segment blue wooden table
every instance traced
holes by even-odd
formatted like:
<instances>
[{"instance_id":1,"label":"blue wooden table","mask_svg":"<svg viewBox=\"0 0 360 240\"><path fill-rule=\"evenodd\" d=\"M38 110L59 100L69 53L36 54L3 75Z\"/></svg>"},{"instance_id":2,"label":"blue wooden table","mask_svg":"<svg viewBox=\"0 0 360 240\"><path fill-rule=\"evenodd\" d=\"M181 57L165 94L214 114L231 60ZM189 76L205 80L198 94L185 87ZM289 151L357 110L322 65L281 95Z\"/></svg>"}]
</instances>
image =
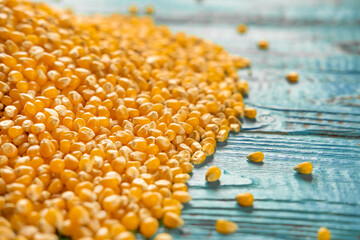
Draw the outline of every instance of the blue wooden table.
<instances>
[{"instance_id":1,"label":"blue wooden table","mask_svg":"<svg viewBox=\"0 0 360 240\"><path fill-rule=\"evenodd\" d=\"M64 0L51 3L60 6L71 6L79 13L99 13L125 12L129 4L137 4L141 10L150 1L155 6L157 23L169 25L173 31L184 31L213 41L225 47L229 52L250 58L252 62L251 71L241 70L239 75L250 83L250 93L245 103L258 109L257 121L244 121L242 133L232 135L225 143L217 147L216 152L203 167L195 169L189 184L193 200L184 208L183 215L186 225L179 229L173 230L160 229L172 233L176 239L316 239L318 227L325 226L329 228L334 239L360 239L360 54L360 0L218 0L180 0L128 1ZM214 228L217 218L225 218L236 222L239 227L235 234L227 236L219 235ZM224 172L218 185L205 184L204 175L210 165L218 165ZM239 192L250 192L254 194L255 202L252 208L240 208L233 199ZM295 174L292 167L304 161L311 161L315 167L310 177ZM245 156L257 150L265 153L264 165L247 163ZM293 70L298 71L301 77L297 84L289 84L284 77L286 73ZM271 45L268 51L257 50L256 43L261 39L267 39ZM249 30L245 35L236 34L236 26L240 23L247 23Z\"/></svg>"}]
</instances>

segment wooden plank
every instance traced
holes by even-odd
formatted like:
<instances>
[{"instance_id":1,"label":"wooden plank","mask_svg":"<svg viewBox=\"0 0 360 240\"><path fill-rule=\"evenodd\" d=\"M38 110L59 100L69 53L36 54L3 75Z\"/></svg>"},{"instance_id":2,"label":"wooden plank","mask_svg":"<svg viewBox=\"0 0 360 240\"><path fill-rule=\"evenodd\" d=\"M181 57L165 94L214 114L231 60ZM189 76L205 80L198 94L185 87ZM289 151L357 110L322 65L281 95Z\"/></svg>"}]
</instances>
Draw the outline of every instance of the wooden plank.
<instances>
[{"instance_id":1,"label":"wooden plank","mask_svg":"<svg viewBox=\"0 0 360 240\"><path fill-rule=\"evenodd\" d=\"M253 65L251 74L246 70L240 71L241 78L249 80L250 90L246 103L257 108L259 113L257 121L244 120L242 133L230 136L226 143L219 145L213 157L209 158L203 166L194 170L189 186L193 201L186 205L183 214L186 223L183 228L172 230L160 229L172 233L176 239L315 239L319 226L325 226L331 229L333 239L360 239L360 146L360 54L360 13L360 1L354 0L252 0L227 0L223 1L209 0L197 1L191 0L175 1L153 0L156 11L155 21L160 24L168 24L173 31L184 31L213 41L225 47L229 52L251 58ZM53 4L60 6L73 6L76 12L85 13L101 12L107 14L114 12L125 12L130 3L136 3L142 8L148 1L130 1L64 0ZM215 223L218 218L225 218L235 221L239 227L237 233L225 237L215 232ZM253 192L256 201L252 208L239 208L234 199L235 194L246 191ZM224 172L218 184L206 184L204 178L205 170L212 165L218 165ZM311 161L314 165L314 172L309 178L295 174L291 168L302 161ZM255 151L263 151L265 155L264 165L253 164L246 161L244 156ZM299 84L288 84L283 75L292 70L300 72ZM258 51L256 44L262 37L270 41L269 51ZM235 30L239 22L247 23L250 30L244 35L238 35Z\"/></svg>"}]
</instances>

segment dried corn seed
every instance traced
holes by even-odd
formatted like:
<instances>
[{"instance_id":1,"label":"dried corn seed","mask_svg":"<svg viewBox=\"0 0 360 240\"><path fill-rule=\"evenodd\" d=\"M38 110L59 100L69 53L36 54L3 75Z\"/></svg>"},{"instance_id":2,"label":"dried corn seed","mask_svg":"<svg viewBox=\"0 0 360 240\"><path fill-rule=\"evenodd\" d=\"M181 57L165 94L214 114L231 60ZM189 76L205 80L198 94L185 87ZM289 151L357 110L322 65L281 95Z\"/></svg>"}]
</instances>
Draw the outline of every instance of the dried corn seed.
<instances>
[{"instance_id":1,"label":"dried corn seed","mask_svg":"<svg viewBox=\"0 0 360 240\"><path fill-rule=\"evenodd\" d=\"M286 78L289 82L294 83L298 81L299 76L297 72L291 72L287 74L286 77Z\"/></svg>"},{"instance_id":2,"label":"dried corn seed","mask_svg":"<svg viewBox=\"0 0 360 240\"><path fill-rule=\"evenodd\" d=\"M154 13L154 7L149 5L150 6L146 6L145 11L146 14L151 15Z\"/></svg>"},{"instance_id":3,"label":"dried corn seed","mask_svg":"<svg viewBox=\"0 0 360 240\"><path fill-rule=\"evenodd\" d=\"M136 15L138 13L138 9L137 6L133 5L131 5L128 10L131 15Z\"/></svg>"},{"instance_id":4,"label":"dried corn seed","mask_svg":"<svg viewBox=\"0 0 360 240\"><path fill-rule=\"evenodd\" d=\"M166 212L163 218L163 224L168 228L176 228L183 225L184 223L184 221L176 214L172 212Z\"/></svg>"},{"instance_id":5,"label":"dried corn seed","mask_svg":"<svg viewBox=\"0 0 360 240\"><path fill-rule=\"evenodd\" d=\"M248 207L252 206L254 199L253 195L250 193L241 193L236 195L236 199L239 205L244 207Z\"/></svg>"},{"instance_id":6,"label":"dried corn seed","mask_svg":"<svg viewBox=\"0 0 360 240\"><path fill-rule=\"evenodd\" d=\"M155 240L173 240L172 236L170 234L166 233L160 233L156 235L154 239Z\"/></svg>"},{"instance_id":7,"label":"dried corn seed","mask_svg":"<svg viewBox=\"0 0 360 240\"><path fill-rule=\"evenodd\" d=\"M247 157L248 160L254 162L262 162L264 158L264 154L261 152L256 152L249 154Z\"/></svg>"},{"instance_id":8,"label":"dried corn seed","mask_svg":"<svg viewBox=\"0 0 360 240\"><path fill-rule=\"evenodd\" d=\"M237 226L236 223L222 219L218 219L216 223L216 229L219 233L224 234L229 234L233 233L237 230Z\"/></svg>"},{"instance_id":9,"label":"dried corn seed","mask_svg":"<svg viewBox=\"0 0 360 240\"><path fill-rule=\"evenodd\" d=\"M321 227L320 229L319 227L318 234L318 240L330 240L331 238L331 232L325 227Z\"/></svg>"},{"instance_id":10,"label":"dried corn seed","mask_svg":"<svg viewBox=\"0 0 360 240\"><path fill-rule=\"evenodd\" d=\"M250 119L255 119L257 114L257 113L256 109L252 108L245 108L244 112L245 116L246 117Z\"/></svg>"},{"instance_id":11,"label":"dried corn seed","mask_svg":"<svg viewBox=\"0 0 360 240\"><path fill-rule=\"evenodd\" d=\"M309 162L304 162L294 167L294 170L301 174L310 174L312 172L313 168L312 164Z\"/></svg>"},{"instance_id":12,"label":"dried corn seed","mask_svg":"<svg viewBox=\"0 0 360 240\"><path fill-rule=\"evenodd\" d=\"M246 32L247 32L247 26L244 24L239 24L237 27L237 32L242 34Z\"/></svg>"},{"instance_id":13,"label":"dried corn seed","mask_svg":"<svg viewBox=\"0 0 360 240\"><path fill-rule=\"evenodd\" d=\"M217 181L220 177L221 175L221 170L216 166L211 166L207 171L205 175L205 177L206 181L211 182Z\"/></svg>"},{"instance_id":14,"label":"dried corn seed","mask_svg":"<svg viewBox=\"0 0 360 240\"><path fill-rule=\"evenodd\" d=\"M258 47L263 50L264 50L268 49L269 45L268 41L266 40L260 40L258 43Z\"/></svg>"}]
</instances>

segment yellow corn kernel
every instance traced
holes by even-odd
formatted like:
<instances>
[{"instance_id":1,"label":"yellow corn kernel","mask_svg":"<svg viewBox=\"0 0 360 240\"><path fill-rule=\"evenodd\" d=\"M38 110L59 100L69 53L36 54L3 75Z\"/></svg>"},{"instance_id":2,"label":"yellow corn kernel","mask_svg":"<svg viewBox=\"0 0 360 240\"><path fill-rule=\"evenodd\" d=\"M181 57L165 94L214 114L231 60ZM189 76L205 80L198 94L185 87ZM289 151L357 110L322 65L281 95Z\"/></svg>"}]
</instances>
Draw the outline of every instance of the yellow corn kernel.
<instances>
[{"instance_id":1,"label":"yellow corn kernel","mask_svg":"<svg viewBox=\"0 0 360 240\"><path fill-rule=\"evenodd\" d=\"M304 162L294 167L294 170L301 174L310 174L312 172L313 168L312 164L309 162Z\"/></svg>"},{"instance_id":2,"label":"yellow corn kernel","mask_svg":"<svg viewBox=\"0 0 360 240\"><path fill-rule=\"evenodd\" d=\"M9 105L11 106L6 106L4 110L4 113L5 117L10 118L15 118L13 117L17 116L18 112L18 110L15 106Z\"/></svg>"},{"instance_id":3,"label":"yellow corn kernel","mask_svg":"<svg viewBox=\"0 0 360 240\"><path fill-rule=\"evenodd\" d=\"M85 127L81 127L78 132L78 136L81 141L88 142L92 140L95 136L95 134L93 130L89 128Z\"/></svg>"},{"instance_id":4,"label":"yellow corn kernel","mask_svg":"<svg viewBox=\"0 0 360 240\"><path fill-rule=\"evenodd\" d=\"M121 222L128 230L132 231L136 230L139 226L140 222L139 216L136 213L132 212L128 212L121 220Z\"/></svg>"},{"instance_id":5,"label":"yellow corn kernel","mask_svg":"<svg viewBox=\"0 0 360 240\"><path fill-rule=\"evenodd\" d=\"M10 82L17 83L24 80L24 78L23 74L17 71L11 71L8 75L8 81Z\"/></svg>"},{"instance_id":6,"label":"yellow corn kernel","mask_svg":"<svg viewBox=\"0 0 360 240\"><path fill-rule=\"evenodd\" d=\"M245 108L244 112L245 116L246 117L250 119L255 119L257 114L257 113L256 109L252 108Z\"/></svg>"},{"instance_id":7,"label":"yellow corn kernel","mask_svg":"<svg viewBox=\"0 0 360 240\"><path fill-rule=\"evenodd\" d=\"M89 212L83 207L81 206L73 206L69 211L68 216L72 224L77 225L87 224L89 222L90 218Z\"/></svg>"},{"instance_id":8,"label":"yellow corn kernel","mask_svg":"<svg viewBox=\"0 0 360 240\"><path fill-rule=\"evenodd\" d=\"M206 154L202 151L196 151L191 158L191 162L195 165L198 165L204 162L206 158Z\"/></svg>"},{"instance_id":9,"label":"yellow corn kernel","mask_svg":"<svg viewBox=\"0 0 360 240\"><path fill-rule=\"evenodd\" d=\"M21 135L24 131L24 129L20 126L12 126L14 127L10 127L8 130L8 133L9 137L13 139Z\"/></svg>"},{"instance_id":10,"label":"yellow corn kernel","mask_svg":"<svg viewBox=\"0 0 360 240\"><path fill-rule=\"evenodd\" d=\"M236 199L239 205L244 207L248 207L252 206L254 199L253 195L250 193L241 193L236 195Z\"/></svg>"},{"instance_id":11,"label":"yellow corn kernel","mask_svg":"<svg viewBox=\"0 0 360 240\"><path fill-rule=\"evenodd\" d=\"M128 10L131 15L136 15L138 12L138 8L134 5L130 5L132 6L129 6Z\"/></svg>"},{"instance_id":12,"label":"yellow corn kernel","mask_svg":"<svg viewBox=\"0 0 360 240\"><path fill-rule=\"evenodd\" d=\"M154 239L155 240L173 240L172 236L170 234L166 233L160 233L156 235Z\"/></svg>"},{"instance_id":13,"label":"yellow corn kernel","mask_svg":"<svg viewBox=\"0 0 360 240\"><path fill-rule=\"evenodd\" d=\"M42 140L40 144L40 153L42 157L47 158L48 158L54 155L56 150L55 146L54 145L50 140L45 138L45 139Z\"/></svg>"},{"instance_id":14,"label":"yellow corn kernel","mask_svg":"<svg viewBox=\"0 0 360 240\"><path fill-rule=\"evenodd\" d=\"M321 227L320 229L319 227L318 234L318 240L330 240L331 238L331 232L325 227Z\"/></svg>"},{"instance_id":15,"label":"yellow corn kernel","mask_svg":"<svg viewBox=\"0 0 360 240\"><path fill-rule=\"evenodd\" d=\"M286 76L286 78L289 82L294 83L298 81L299 76L297 72L289 72Z\"/></svg>"},{"instance_id":16,"label":"yellow corn kernel","mask_svg":"<svg viewBox=\"0 0 360 240\"><path fill-rule=\"evenodd\" d=\"M207 171L205 175L205 177L206 181L210 182L214 182L218 180L220 178L221 174L221 170L216 166L211 166Z\"/></svg>"},{"instance_id":17,"label":"yellow corn kernel","mask_svg":"<svg viewBox=\"0 0 360 240\"><path fill-rule=\"evenodd\" d=\"M170 228L177 228L183 225L184 223L184 222L181 218L181 217L176 214L172 212L166 212L162 220L165 227Z\"/></svg>"},{"instance_id":18,"label":"yellow corn kernel","mask_svg":"<svg viewBox=\"0 0 360 240\"><path fill-rule=\"evenodd\" d=\"M246 32L247 30L247 26L244 24L239 24L237 27L237 32L242 34Z\"/></svg>"},{"instance_id":19,"label":"yellow corn kernel","mask_svg":"<svg viewBox=\"0 0 360 240\"><path fill-rule=\"evenodd\" d=\"M53 173L59 174L63 172L65 168L65 164L64 160L55 158L56 159L52 159L50 163L50 171Z\"/></svg>"},{"instance_id":20,"label":"yellow corn kernel","mask_svg":"<svg viewBox=\"0 0 360 240\"><path fill-rule=\"evenodd\" d=\"M14 144L10 143L4 143L0 148L0 153L6 156L7 157L11 158L14 157L18 154L18 150Z\"/></svg>"},{"instance_id":21,"label":"yellow corn kernel","mask_svg":"<svg viewBox=\"0 0 360 240\"><path fill-rule=\"evenodd\" d=\"M188 192L184 191L176 191L174 192L173 193L172 198L177 200L182 203L186 203L192 200L192 198L189 194Z\"/></svg>"},{"instance_id":22,"label":"yellow corn kernel","mask_svg":"<svg viewBox=\"0 0 360 240\"><path fill-rule=\"evenodd\" d=\"M153 236L156 232L158 228L159 225L158 220L152 217L147 217L141 221L140 228L140 232L143 236L148 237L149 237Z\"/></svg>"},{"instance_id":23,"label":"yellow corn kernel","mask_svg":"<svg viewBox=\"0 0 360 240\"><path fill-rule=\"evenodd\" d=\"M146 6L145 11L146 14L151 15L154 13L154 7L149 5L150 6Z\"/></svg>"},{"instance_id":24,"label":"yellow corn kernel","mask_svg":"<svg viewBox=\"0 0 360 240\"><path fill-rule=\"evenodd\" d=\"M114 240L136 240L136 237L135 236L132 232L126 231L124 232L123 232L115 236Z\"/></svg>"},{"instance_id":25,"label":"yellow corn kernel","mask_svg":"<svg viewBox=\"0 0 360 240\"><path fill-rule=\"evenodd\" d=\"M263 50L264 50L268 49L269 45L268 41L263 39L264 40L260 40L258 43L258 47Z\"/></svg>"},{"instance_id":26,"label":"yellow corn kernel","mask_svg":"<svg viewBox=\"0 0 360 240\"><path fill-rule=\"evenodd\" d=\"M224 234L229 234L233 233L237 230L237 226L236 223L222 219L218 219L216 223L216 229L219 233Z\"/></svg>"},{"instance_id":27,"label":"yellow corn kernel","mask_svg":"<svg viewBox=\"0 0 360 240\"><path fill-rule=\"evenodd\" d=\"M264 158L264 154L261 152L256 152L249 154L247 157L248 160L252 162L262 162Z\"/></svg>"},{"instance_id":28,"label":"yellow corn kernel","mask_svg":"<svg viewBox=\"0 0 360 240\"><path fill-rule=\"evenodd\" d=\"M228 132L230 132L226 129L223 129L219 131L216 137L216 140L220 142L224 142L228 137Z\"/></svg>"},{"instance_id":29,"label":"yellow corn kernel","mask_svg":"<svg viewBox=\"0 0 360 240\"><path fill-rule=\"evenodd\" d=\"M17 212L18 212L25 215L30 213L33 209L33 205L31 201L27 199L23 199L19 200L16 204L16 208Z\"/></svg>"}]
</instances>

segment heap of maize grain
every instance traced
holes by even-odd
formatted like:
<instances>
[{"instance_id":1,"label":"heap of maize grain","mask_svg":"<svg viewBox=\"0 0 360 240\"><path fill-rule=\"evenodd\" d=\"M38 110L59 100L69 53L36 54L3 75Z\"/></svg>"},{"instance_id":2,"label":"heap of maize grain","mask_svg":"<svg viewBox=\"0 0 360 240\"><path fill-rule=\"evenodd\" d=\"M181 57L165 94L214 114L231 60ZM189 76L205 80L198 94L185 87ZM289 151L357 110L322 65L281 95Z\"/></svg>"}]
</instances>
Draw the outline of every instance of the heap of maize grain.
<instances>
[{"instance_id":1,"label":"heap of maize grain","mask_svg":"<svg viewBox=\"0 0 360 240\"><path fill-rule=\"evenodd\" d=\"M107 17L98 15L85 17L73 15L70 10L56 10L44 4L20 0L0 0L0 239L57 239L57 233L76 239L136 239L132 231L138 231L148 238L157 232L160 220L168 229L182 226L181 211L183 204L191 200L186 183L195 164L200 164L215 151L216 142L226 140L230 131L240 132L241 124L237 118L244 115L243 95L248 92L247 82L238 79L237 69L248 66L249 61L240 57L232 57L221 47L210 42L181 32L174 34L165 26L156 26L150 17L125 16L116 14Z\"/></svg>"}]
</instances>

